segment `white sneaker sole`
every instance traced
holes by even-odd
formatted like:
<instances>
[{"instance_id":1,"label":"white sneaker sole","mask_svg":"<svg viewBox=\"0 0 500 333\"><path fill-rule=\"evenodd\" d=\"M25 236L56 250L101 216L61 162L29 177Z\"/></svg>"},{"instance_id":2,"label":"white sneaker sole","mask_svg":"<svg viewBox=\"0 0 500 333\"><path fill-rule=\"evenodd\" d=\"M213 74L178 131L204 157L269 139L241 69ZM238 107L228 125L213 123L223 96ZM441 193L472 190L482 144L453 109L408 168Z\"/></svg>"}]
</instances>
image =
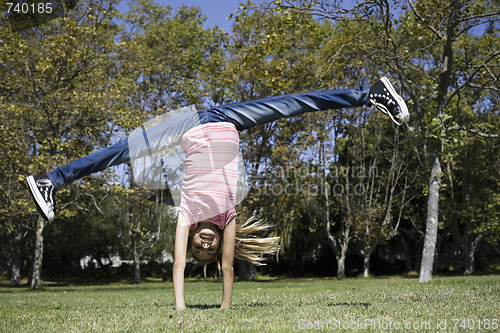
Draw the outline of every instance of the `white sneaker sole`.
<instances>
[{"instance_id":1,"label":"white sneaker sole","mask_svg":"<svg viewBox=\"0 0 500 333\"><path fill-rule=\"evenodd\" d=\"M31 193L37 205L42 211L46 218L50 221L52 221L55 217L55 215L53 209L49 207L41 194L35 181L33 176L28 176L26 179L28 183Z\"/></svg>"}]
</instances>

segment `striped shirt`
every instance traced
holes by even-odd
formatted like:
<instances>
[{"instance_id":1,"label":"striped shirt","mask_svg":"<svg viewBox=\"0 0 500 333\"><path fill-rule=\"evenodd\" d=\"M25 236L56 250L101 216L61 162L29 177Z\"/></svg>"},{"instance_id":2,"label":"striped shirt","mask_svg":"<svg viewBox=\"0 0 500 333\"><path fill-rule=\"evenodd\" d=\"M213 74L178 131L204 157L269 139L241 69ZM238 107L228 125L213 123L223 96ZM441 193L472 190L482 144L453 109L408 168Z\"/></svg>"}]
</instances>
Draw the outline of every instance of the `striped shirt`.
<instances>
[{"instance_id":1,"label":"striped shirt","mask_svg":"<svg viewBox=\"0 0 500 333\"><path fill-rule=\"evenodd\" d=\"M236 216L235 208L238 174L239 134L234 124L225 122L203 124L193 128L185 133L181 142L181 147L186 155L186 170L182 184L180 210L188 221L190 228L195 229L199 222L210 222L215 224L222 230L231 219Z\"/></svg>"}]
</instances>

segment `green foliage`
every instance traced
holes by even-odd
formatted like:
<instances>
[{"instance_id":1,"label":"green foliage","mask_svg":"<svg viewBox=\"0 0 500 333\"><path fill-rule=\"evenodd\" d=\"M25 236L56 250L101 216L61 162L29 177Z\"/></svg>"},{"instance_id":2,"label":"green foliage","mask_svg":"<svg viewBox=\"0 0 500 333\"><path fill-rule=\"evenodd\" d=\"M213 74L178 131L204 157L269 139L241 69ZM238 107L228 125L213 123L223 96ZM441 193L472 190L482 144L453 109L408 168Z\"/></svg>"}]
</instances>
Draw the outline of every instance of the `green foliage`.
<instances>
[{"instance_id":1,"label":"green foliage","mask_svg":"<svg viewBox=\"0 0 500 333\"><path fill-rule=\"evenodd\" d=\"M4 165L2 169L0 185L2 196L2 224L6 237L16 230L23 233L32 227L34 208L26 190L24 177L29 174L47 171L51 165L62 164L94 148L97 143L106 139L107 125L104 113L109 111L102 105L109 102L105 89L109 82L110 59L107 53L112 52L112 41L117 28L111 21L111 13L102 14L101 1L85 7L89 15L81 17L78 12L66 15L43 26L24 31L14 32L7 26L0 26L0 62L3 68L0 74L2 85L0 96L0 104L2 123L0 135L2 144L1 159ZM99 21L91 15L99 13Z\"/></svg>"},{"instance_id":2,"label":"green foliage","mask_svg":"<svg viewBox=\"0 0 500 333\"><path fill-rule=\"evenodd\" d=\"M210 77L219 70L217 66L220 62L222 50L221 46L223 35L215 29L205 29L203 25L205 18L197 8L181 6L174 15L170 7L162 7L149 0L142 0L136 2L125 18L125 22L130 25L130 29L122 35L125 55L131 63L128 65L136 83L135 92L131 95L134 108L153 115L160 115L172 109L191 104L201 105L209 94L203 90L210 90Z\"/></svg>"},{"instance_id":3,"label":"green foliage","mask_svg":"<svg viewBox=\"0 0 500 333\"><path fill-rule=\"evenodd\" d=\"M314 252L317 247L317 230L322 221L317 215L323 215L318 205L321 199L318 189L320 185L317 178L311 174L321 168L318 158L311 158L318 148L317 138L327 138L332 115L322 114L310 114L302 117L283 120L247 131L242 134L242 146L247 166L247 173L250 177L251 191L242 208L246 214L258 214L276 225L276 233L281 236L283 253L289 258L293 269L299 270L304 257ZM324 88L331 82L331 74L324 71L318 58L328 58L324 53L329 49L325 46L335 32L333 27L327 22L318 22L311 16L280 9L268 10L249 5L242 7L235 18L234 35L228 49L230 57L222 77L221 86L229 87L225 89L226 102L237 101L266 97L272 95L292 93ZM238 83L232 85L228 81Z\"/></svg>"},{"instance_id":4,"label":"green foliage","mask_svg":"<svg viewBox=\"0 0 500 333\"><path fill-rule=\"evenodd\" d=\"M318 113L284 120L242 132L242 146L252 191L238 209L241 217L257 214L276 224L273 233L282 237L282 256L300 272L304 261L316 260L327 231L337 242L350 241L368 249L392 241L410 244L406 258L408 266L419 260L416 252L424 230L430 154L438 153L442 161L441 218L442 232L465 250L476 236L493 245L499 242L498 152L498 56L499 34L492 1L463 1L459 14L462 20L450 31L453 2L424 0L415 2L387 1L364 2L350 11L342 11L331 2L305 1L274 1L261 6L246 1L234 15L233 31L204 28L205 17L198 8L183 6L176 10L149 0L132 1L129 13L119 14L114 0L80 1L76 8L20 32L7 25L0 25L0 225L2 251L8 257L16 234L26 235L23 244L28 244L37 215L26 190L24 176L48 171L109 144L152 117L189 104L203 107L310 90L367 85L388 72L410 108L411 124L396 131L385 118L365 109ZM49 227L47 241L76 244L70 257L116 251L127 257L138 251L146 258L158 258L163 247L170 251L173 230L160 192L141 190L128 183L130 171L126 166L121 171L109 170L58 192L58 220ZM334 187L363 184L363 195L339 196ZM365 178L347 171L375 168L379 173ZM451 47L453 61L445 68L446 47ZM49 242L49 254L61 250ZM324 264L335 265L333 258Z\"/></svg>"}]
</instances>

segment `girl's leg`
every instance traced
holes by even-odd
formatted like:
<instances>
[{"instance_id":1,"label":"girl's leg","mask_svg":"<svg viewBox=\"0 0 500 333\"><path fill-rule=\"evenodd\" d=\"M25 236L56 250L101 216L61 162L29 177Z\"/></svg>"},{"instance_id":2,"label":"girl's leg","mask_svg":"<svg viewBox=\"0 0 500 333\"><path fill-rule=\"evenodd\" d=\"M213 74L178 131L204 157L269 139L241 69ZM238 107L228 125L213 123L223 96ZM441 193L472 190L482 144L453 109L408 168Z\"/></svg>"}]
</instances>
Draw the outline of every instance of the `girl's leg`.
<instances>
[{"instance_id":1,"label":"girl's leg","mask_svg":"<svg viewBox=\"0 0 500 333\"><path fill-rule=\"evenodd\" d=\"M226 121L234 123L238 130L241 130L273 121L283 118L287 118L309 112L354 107L358 107L369 104L368 99L371 87L361 86L355 89L344 89L319 91L271 97L258 100L239 103L215 107L206 111L206 119L201 122L211 122Z\"/></svg>"},{"instance_id":2,"label":"girl's leg","mask_svg":"<svg viewBox=\"0 0 500 333\"><path fill-rule=\"evenodd\" d=\"M53 220L55 216L55 193L58 188L64 185L68 185L76 179L81 178L86 175L103 170L110 166L126 162L129 160L129 154L127 138L109 147L97 151L57 169L50 173L33 176L28 176L26 179L32 196L35 202L37 209L45 220Z\"/></svg>"},{"instance_id":3,"label":"girl's leg","mask_svg":"<svg viewBox=\"0 0 500 333\"><path fill-rule=\"evenodd\" d=\"M101 149L68 164L62 167L58 167L47 175L55 189L71 184L73 181L97 172L102 171L112 166L119 165L135 159L154 154L174 146L179 143L185 131L199 124L199 119L196 112L187 112L165 120L153 126L143 129L136 130L133 134L121 141L108 147Z\"/></svg>"},{"instance_id":4,"label":"girl's leg","mask_svg":"<svg viewBox=\"0 0 500 333\"><path fill-rule=\"evenodd\" d=\"M200 123L197 112L187 112L161 122L158 124L136 132L127 138L106 148L101 149L68 164L62 167L58 167L50 173L27 177L27 181L32 195L39 211L46 220L52 220L55 215L55 191L62 186L68 185L75 180L110 167L116 165L128 162L135 159L167 149L178 143L186 131Z\"/></svg>"},{"instance_id":5,"label":"girl's leg","mask_svg":"<svg viewBox=\"0 0 500 333\"><path fill-rule=\"evenodd\" d=\"M106 148L101 149L74 161L62 167L58 167L53 171L47 174L48 177L55 189L71 184L75 180L83 177L106 169L112 166L129 162L130 160L128 144L128 137L123 140Z\"/></svg>"},{"instance_id":6,"label":"girl's leg","mask_svg":"<svg viewBox=\"0 0 500 333\"><path fill-rule=\"evenodd\" d=\"M385 76L370 87L364 86L353 89L342 89L311 92L273 97L252 101L232 104L213 108L205 111L203 117L199 117L203 123L224 121L231 122L240 130L263 124L284 118L295 116L309 112L374 105L378 110L388 115L398 125L409 121L409 113L406 105L402 97L398 95L391 83Z\"/></svg>"}]
</instances>

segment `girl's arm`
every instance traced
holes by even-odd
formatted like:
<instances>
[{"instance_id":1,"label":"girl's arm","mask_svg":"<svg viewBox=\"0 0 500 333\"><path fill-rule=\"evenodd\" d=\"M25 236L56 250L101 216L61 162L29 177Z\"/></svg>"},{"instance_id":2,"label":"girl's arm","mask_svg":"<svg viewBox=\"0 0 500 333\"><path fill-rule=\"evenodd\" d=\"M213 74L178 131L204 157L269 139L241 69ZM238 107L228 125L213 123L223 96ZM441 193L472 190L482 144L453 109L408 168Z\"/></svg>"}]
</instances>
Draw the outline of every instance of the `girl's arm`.
<instances>
[{"instance_id":1,"label":"girl's arm","mask_svg":"<svg viewBox=\"0 0 500 333\"><path fill-rule=\"evenodd\" d=\"M184 298L184 273L186 265L187 243L188 245L189 227L187 221L182 213L179 211L176 229L175 242L174 254L173 277L174 293L176 308L176 310L182 310L186 309Z\"/></svg>"},{"instance_id":2,"label":"girl's arm","mask_svg":"<svg viewBox=\"0 0 500 333\"><path fill-rule=\"evenodd\" d=\"M235 245L236 231L236 225L234 217L224 228L222 256L223 289L221 306L220 309L229 309L231 305L232 295L233 290L234 272L233 268L234 256Z\"/></svg>"}]
</instances>

